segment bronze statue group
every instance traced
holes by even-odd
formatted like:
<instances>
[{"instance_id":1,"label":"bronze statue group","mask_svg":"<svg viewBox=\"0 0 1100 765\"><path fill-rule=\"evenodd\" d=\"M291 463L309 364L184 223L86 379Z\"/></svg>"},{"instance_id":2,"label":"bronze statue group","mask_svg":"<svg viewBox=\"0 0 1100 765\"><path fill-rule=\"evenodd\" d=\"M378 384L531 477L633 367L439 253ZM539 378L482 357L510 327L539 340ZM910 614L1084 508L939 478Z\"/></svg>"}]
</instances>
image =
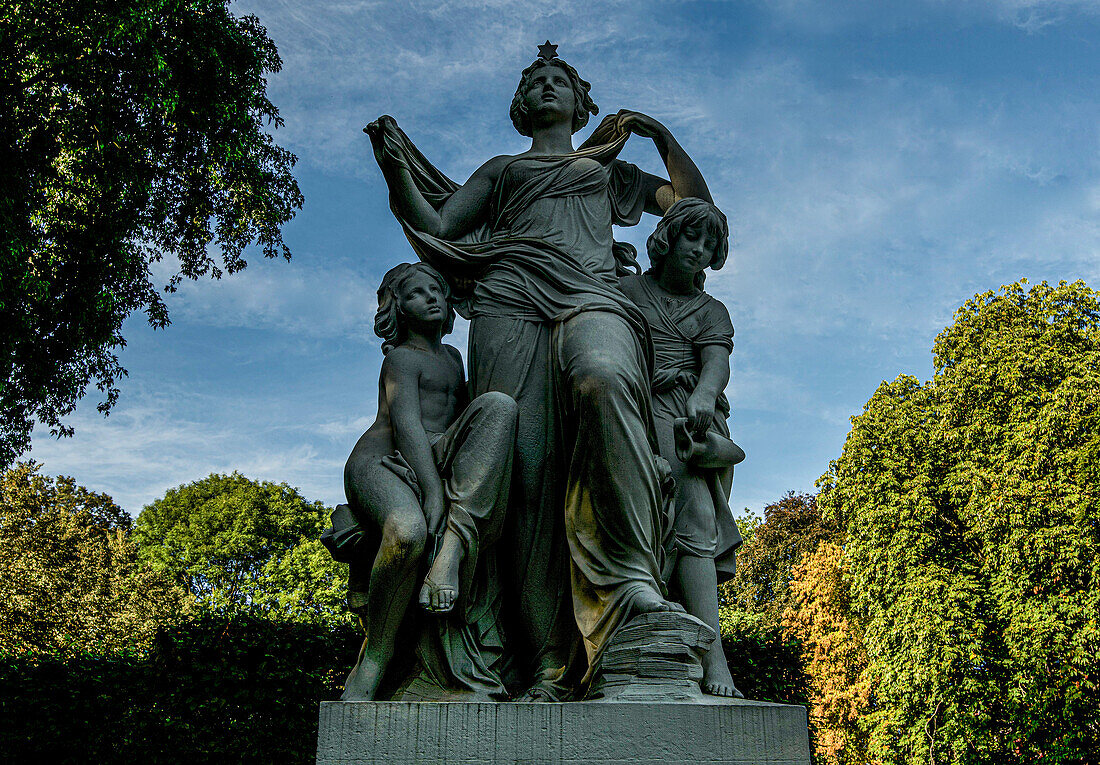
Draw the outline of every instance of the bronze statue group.
<instances>
[{"instance_id":1,"label":"bronze statue group","mask_svg":"<svg viewBox=\"0 0 1100 765\"><path fill-rule=\"evenodd\" d=\"M718 632L717 582L731 575L740 537L728 504L734 465L745 456L729 438L726 398L733 328L726 308L703 290L705 271L723 267L728 250L728 228L695 164L664 125L645 115L624 110L605 118L584 144L575 149L571 137L598 111L585 81L547 44L522 75L509 113L516 130L532 139L530 151L491 158L460 186L432 167L389 116L366 127L390 193L391 206L420 261L391 268L379 287L375 331L384 341L376 421L354 447L345 470L346 505L339 506L324 540L337 559L350 563L349 605L360 616L367 638L346 684L345 699L474 699L560 701L585 698L615 632L643 613L685 611ZM612 225L636 225L643 211L662 216L647 245L650 268L639 275L633 247L612 241ZM702 658L702 691L715 696L739 696L718 640ZM616 158L631 135L651 139L664 163L667 179ZM457 311L470 320L469 381L457 350L443 343Z\"/></svg>"}]
</instances>

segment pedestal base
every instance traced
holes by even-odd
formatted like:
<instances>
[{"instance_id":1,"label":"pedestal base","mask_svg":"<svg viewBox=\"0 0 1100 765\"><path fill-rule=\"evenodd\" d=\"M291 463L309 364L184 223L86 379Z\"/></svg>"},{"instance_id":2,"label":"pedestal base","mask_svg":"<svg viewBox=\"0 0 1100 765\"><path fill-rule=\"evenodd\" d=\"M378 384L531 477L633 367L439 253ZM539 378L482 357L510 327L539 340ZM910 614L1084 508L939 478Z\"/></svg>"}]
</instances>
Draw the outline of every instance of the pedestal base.
<instances>
[{"instance_id":1,"label":"pedestal base","mask_svg":"<svg viewBox=\"0 0 1100 765\"><path fill-rule=\"evenodd\" d=\"M526 763L544 765L597 763L602 764L678 765L685 762L703 765L808 765L810 761L806 711L803 707L750 701L716 699L714 703L651 703L577 702L569 703L325 702L321 704L317 756L318 765L441 763L445 765L495 765L499 763Z\"/></svg>"}]
</instances>

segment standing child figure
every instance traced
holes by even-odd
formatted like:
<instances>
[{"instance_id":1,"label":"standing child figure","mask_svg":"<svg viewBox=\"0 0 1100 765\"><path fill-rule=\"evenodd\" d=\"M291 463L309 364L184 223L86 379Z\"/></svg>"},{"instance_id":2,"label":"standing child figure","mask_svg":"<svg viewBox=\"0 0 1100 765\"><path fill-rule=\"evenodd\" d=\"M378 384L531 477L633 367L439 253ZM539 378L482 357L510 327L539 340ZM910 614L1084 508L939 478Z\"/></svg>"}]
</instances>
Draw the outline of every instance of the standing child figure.
<instances>
[{"instance_id":1,"label":"standing child figure","mask_svg":"<svg viewBox=\"0 0 1100 765\"><path fill-rule=\"evenodd\" d=\"M499 673L502 648L497 622L499 596L491 547L499 536L507 502L516 424L516 403L503 393L486 393L467 405L468 397L461 355L440 340L453 327L454 313L443 278L425 263L402 264L387 272L379 289L375 331L383 340L384 359L379 382L377 419L356 444L345 468L346 513L350 511L355 525L329 535L329 548L352 562L349 603L361 616L366 635L357 663L346 681L344 700L373 700L394 653L398 630L414 597L423 609L436 615L419 632L416 651L426 680L442 689L487 698L506 697ZM431 568L423 574L425 553Z\"/></svg>"},{"instance_id":2,"label":"standing child figure","mask_svg":"<svg viewBox=\"0 0 1100 765\"><path fill-rule=\"evenodd\" d=\"M742 540L728 504L734 466L745 455L729 438L727 422L730 408L723 391L730 378L729 358L733 347L733 325L723 304L703 291L706 268L721 269L728 251L728 229L725 217L713 204L697 198L684 198L669 208L646 244L652 266L645 274L623 277L620 288L639 306L650 325L654 349L653 409L662 456L669 461L676 482L672 580L688 612L707 623L719 634L717 591L719 576L726 580L734 574L735 552ZM713 696L743 697L734 684L719 638L704 657L702 689Z\"/></svg>"}]
</instances>

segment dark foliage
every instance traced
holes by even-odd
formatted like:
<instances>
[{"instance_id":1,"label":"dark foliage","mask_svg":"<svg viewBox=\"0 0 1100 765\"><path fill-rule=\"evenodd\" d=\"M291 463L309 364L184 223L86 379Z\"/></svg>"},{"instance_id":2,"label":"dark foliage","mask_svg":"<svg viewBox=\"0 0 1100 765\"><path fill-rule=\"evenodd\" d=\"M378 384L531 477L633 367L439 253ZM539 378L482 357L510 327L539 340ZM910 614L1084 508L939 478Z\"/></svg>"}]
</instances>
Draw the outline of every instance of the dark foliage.
<instances>
[{"instance_id":1,"label":"dark foliage","mask_svg":"<svg viewBox=\"0 0 1100 765\"><path fill-rule=\"evenodd\" d=\"M313 763L315 755L318 702L338 698L346 672L362 637L354 628L279 622L239 615L229 618L205 617L161 629L148 653L35 661L0 657L0 760L10 762L95 763Z\"/></svg>"},{"instance_id":2,"label":"dark foliage","mask_svg":"<svg viewBox=\"0 0 1100 765\"><path fill-rule=\"evenodd\" d=\"M255 240L267 257L290 256L279 231L303 201L290 170L296 158L273 143L266 126L282 124L266 93L266 75L282 67L275 46L255 17L237 18L229 12L227 0L22 0L1 0L0 11L0 295L0 468L28 449L34 420L62 436L72 432L64 421L91 384L105 395L98 408L106 414L118 398L117 380L125 374L115 352L125 344L121 324L132 312L142 310L155 328L169 323L150 265L166 258L162 277L170 290L182 279L242 270L244 248Z\"/></svg>"},{"instance_id":3,"label":"dark foliage","mask_svg":"<svg viewBox=\"0 0 1100 765\"><path fill-rule=\"evenodd\" d=\"M808 679L804 670L800 643L781 627L757 615L725 611L722 615L721 622L723 648L736 683L745 696L754 700L806 705L808 701Z\"/></svg>"},{"instance_id":4,"label":"dark foliage","mask_svg":"<svg viewBox=\"0 0 1100 765\"><path fill-rule=\"evenodd\" d=\"M837 526L823 518L814 495L789 491L786 495L764 508L764 519L761 523L757 517L743 519L745 542L737 552L737 575L719 589L722 604L743 612L764 614L772 624L778 624L788 603L792 570L804 556L814 551L821 542L834 539L837 535Z\"/></svg>"}]
</instances>

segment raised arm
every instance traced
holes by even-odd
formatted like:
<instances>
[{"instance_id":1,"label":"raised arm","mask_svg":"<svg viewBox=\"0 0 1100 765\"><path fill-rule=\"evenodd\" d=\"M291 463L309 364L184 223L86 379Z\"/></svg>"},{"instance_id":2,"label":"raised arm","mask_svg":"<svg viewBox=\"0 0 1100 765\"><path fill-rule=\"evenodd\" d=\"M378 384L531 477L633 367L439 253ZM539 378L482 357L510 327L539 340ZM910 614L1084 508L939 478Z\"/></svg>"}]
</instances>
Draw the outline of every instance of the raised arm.
<instances>
[{"instance_id":1,"label":"raised arm","mask_svg":"<svg viewBox=\"0 0 1100 765\"><path fill-rule=\"evenodd\" d=\"M695 197L713 202L705 180L692 159L676 140L672 133L661 123L645 114L622 109L614 117L617 130L621 133L632 133L652 140L665 166L668 176L668 180L649 174L645 174L646 192L646 211L660 216L680 198Z\"/></svg>"},{"instance_id":2,"label":"raised arm","mask_svg":"<svg viewBox=\"0 0 1100 765\"><path fill-rule=\"evenodd\" d=\"M406 165L394 157L386 147L387 131L396 130L396 122L386 114L363 129L371 139L375 157L389 188L391 199L400 216L417 230L444 239L458 238L475 227L485 212L500 164L499 160L491 160L480 168L437 209L424 196Z\"/></svg>"},{"instance_id":3,"label":"raised arm","mask_svg":"<svg viewBox=\"0 0 1100 765\"><path fill-rule=\"evenodd\" d=\"M423 506L429 531L435 534L444 518L444 497L442 481L435 464L430 444L422 422L419 383L420 373L414 358L409 356L411 352L396 347L386 357L382 366L382 381L391 419L395 446L413 470L421 489Z\"/></svg>"}]
</instances>

